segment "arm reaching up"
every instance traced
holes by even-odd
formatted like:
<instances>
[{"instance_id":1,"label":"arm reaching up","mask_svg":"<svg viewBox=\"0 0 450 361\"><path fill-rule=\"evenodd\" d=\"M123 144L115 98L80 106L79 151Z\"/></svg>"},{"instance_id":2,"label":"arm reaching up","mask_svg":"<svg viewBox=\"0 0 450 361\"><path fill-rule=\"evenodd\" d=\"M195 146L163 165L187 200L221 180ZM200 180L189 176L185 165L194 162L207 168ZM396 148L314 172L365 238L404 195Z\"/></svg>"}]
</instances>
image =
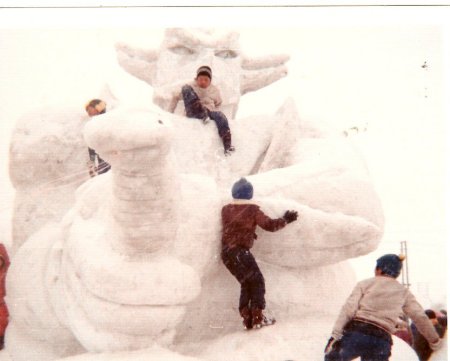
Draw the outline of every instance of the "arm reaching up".
<instances>
[{"instance_id":1,"label":"arm reaching up","mask_svg":"<svg viewBox=\"0 0 450 361\"><path fill-rule=\"evenodd\" d=\"M256 216L256 221L257 225L267 231L274 232L286 226L287 222L285 219L281 218L276 219L272 219L266 215L259 209L258 208L258 212Z\"/></svg>"}]
</instances>

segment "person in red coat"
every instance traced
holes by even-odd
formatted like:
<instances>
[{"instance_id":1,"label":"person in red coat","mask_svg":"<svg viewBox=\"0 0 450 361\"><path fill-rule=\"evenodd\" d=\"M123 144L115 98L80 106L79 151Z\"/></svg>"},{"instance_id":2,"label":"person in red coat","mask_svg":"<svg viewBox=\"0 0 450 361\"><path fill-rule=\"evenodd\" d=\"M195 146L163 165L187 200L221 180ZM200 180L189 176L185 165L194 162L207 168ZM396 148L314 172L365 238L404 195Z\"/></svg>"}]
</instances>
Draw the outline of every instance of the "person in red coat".
<instances>
[{"instance_id":1,"label":"person in red coat","mask_svg":"<svg viewBox=\"0 0 450 361\"><path fill-rule=\"evenodd\" d=\"M4 345L4 336L6 328L8 324L8 318L9 316L8 309L4 300L6 294L5 283L7 271L10 264L8 254L4 245L0 243L0 349L3 349Z\"/></svg>"},{"instance_id":2,"label":"person in red coat","mask_svg":"<svg viewBox=\"0 0 450 361\"><path fill-rule=\"evenodd\" d=\"M265 307L265 280L250 250L257 236L255 232L257 226L267 231L274 232L284 227L297 219L298 215L296 211L286 211L282 218L272 219L263 213L259 206L249 201L253 196L253 185L242 177L232 188L233 203L226 205L222 208L222 248L221 257L224 264L241 285L241 291L239 305L239 311L246 329L258 328L275 322L269 319L262 313Z\"/></svg>"}]
</instances>

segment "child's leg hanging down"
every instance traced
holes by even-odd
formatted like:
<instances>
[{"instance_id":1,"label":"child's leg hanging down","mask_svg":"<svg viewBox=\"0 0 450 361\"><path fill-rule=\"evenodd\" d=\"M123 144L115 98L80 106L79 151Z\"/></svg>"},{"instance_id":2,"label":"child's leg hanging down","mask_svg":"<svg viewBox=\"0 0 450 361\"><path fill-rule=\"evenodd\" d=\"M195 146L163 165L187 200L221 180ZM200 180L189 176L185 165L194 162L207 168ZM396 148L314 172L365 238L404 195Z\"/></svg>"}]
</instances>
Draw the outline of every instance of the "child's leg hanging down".
<instances>
[{"instance_id":1,"label":"child's leg hanging down","mask_svg":"<svg viewBox=\"0 0 450 361\"><path fill-rule=\"evenodd\" d=\"M228 154L236 149L232 146L231 133L227 118L222 112L218 111L209 111L209 117L215 121L218 131L220 137L221 137L223 144L225 153Z\"/></svg>"}]
</instances>

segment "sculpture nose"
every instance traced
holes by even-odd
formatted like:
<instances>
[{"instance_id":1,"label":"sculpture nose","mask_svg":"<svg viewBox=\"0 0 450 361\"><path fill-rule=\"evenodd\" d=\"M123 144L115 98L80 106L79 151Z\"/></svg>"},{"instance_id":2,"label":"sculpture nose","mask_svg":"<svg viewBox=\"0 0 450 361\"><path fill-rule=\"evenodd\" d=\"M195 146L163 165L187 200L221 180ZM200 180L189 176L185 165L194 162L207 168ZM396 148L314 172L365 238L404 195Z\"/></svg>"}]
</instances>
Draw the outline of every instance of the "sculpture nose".
<instances>
[{"instance_id":1,"label":"sculpture nose","mask_svg":"<svg viewBox=\"0 0 450 361\"><path fill-rule=\"evenodd\" d=\"M202 66L209 66L212 70L214 66L214 64L215 54L214 49L210 48L204 48L202 52L200 57L199 58L199 65Z\"/></svg>"}]
</instances>

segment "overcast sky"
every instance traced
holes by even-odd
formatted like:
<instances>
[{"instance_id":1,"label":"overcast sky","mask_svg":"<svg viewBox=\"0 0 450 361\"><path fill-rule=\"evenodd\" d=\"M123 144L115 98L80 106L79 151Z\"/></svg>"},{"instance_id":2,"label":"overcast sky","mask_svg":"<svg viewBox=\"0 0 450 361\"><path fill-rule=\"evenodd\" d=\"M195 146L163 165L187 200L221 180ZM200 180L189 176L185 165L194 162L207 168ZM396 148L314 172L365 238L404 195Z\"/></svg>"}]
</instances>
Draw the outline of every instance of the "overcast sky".
<instances>
[{"instance_id":1,"label":"overcast sky","mask_svg":"<svg viewBox=\"0 0 450 361\"><path fill-rule=\"evenodd\" d=\"M444 48L445 40L449 41L447 28L442 27L442 12L430 13L397 14L380 10L330 9L320 10L286 9L242 9L202 10L184 9L148 9L113 11L72 9L69 20L67 11L26 10L13 12L0 11L0 212L1 226L5 227L13 194L7 175L7 153L10 133L18 116L37 107L55 104L84 104L85 100L94 96L105 82L117 78L118 70L112 45L118 40L144 47L157 47L161 40L163 28L167 26L231 26L240 32L242 49L249 54L287 53L291 55L288 77L271 86L242 98L238 117L261 113L274 113L288 96L295 98L301 117L328 123L332 126L343 130L352 126L367 127L367 131L351 137L366 158L373 180L382 200L386 218L386 234L378 251L354 261L359 278L371 276L376 258L385 252L398 253L400 241L407 240L410 252L411 281L423 302L442 300L447 291L441 289L446 283L448 251L446 247L447 233L445 211L446 189L447 137L444 84L448 84L444 71L448 63L448 49ZM138 80L130 84L134 91L122 90L124 98L136 94L144 100L151 95L151 90ZM373 20L379 14L384 15L383 22Z\"/></svg>"}]
</instances>

